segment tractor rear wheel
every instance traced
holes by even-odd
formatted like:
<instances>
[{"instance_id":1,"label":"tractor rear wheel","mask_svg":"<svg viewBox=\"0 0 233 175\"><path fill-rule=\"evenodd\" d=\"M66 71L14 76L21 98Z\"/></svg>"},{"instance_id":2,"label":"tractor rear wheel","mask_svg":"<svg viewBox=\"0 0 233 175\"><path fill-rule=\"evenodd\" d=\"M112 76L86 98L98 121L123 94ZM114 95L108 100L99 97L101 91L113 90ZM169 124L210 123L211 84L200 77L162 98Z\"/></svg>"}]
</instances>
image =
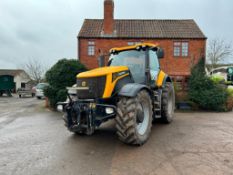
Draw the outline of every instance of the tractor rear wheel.
<instances>
[{"instance_id":1,"label":"tractor rear wheel","mask_svg":"<svg viewBox=\"0 0 233 175\"><path fill-rule=\"evenodd\" d=\"M168 124L172 122L174 116L175 102L175 94L173 84L171 82L167 82L164 87L162 93L162 105L161 114L161 118L163 122Z\"/></svg>"},{"instance_id":2,"label":"tractor rear wheel","mask_svg":"<svg viewBox=\"0 0 233 175\"><path fill-rule=\"evenodd\" d=\"M140 145L144 144L147 140L149 136L151 130L152 122L152 106L151 99L147 91L143 90L138 93L136 97L130 98L125 97L121 97L117 105L117 114L115 119L116 121L117 134L119 139L123 142L128 144L135 145Z\"/></svg>"}]
</instances>

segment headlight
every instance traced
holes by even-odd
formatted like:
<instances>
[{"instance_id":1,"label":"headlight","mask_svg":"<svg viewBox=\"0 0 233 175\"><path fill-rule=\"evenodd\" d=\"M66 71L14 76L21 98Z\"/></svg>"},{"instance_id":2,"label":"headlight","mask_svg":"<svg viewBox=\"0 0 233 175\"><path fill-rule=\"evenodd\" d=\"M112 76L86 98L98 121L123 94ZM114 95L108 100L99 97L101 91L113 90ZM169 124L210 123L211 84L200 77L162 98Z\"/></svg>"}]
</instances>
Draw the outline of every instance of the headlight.
<instances>
[{"instance_id":1,"label":"headlight","mask_svg":"<svg viewBox=\"0 0 233 175\"><path fill-rule=\"evenodd\" d=\"M107 107L106 106L105 111L107 114L113 114L114 112L113 108Z\"/></svg>"}]
</instances>

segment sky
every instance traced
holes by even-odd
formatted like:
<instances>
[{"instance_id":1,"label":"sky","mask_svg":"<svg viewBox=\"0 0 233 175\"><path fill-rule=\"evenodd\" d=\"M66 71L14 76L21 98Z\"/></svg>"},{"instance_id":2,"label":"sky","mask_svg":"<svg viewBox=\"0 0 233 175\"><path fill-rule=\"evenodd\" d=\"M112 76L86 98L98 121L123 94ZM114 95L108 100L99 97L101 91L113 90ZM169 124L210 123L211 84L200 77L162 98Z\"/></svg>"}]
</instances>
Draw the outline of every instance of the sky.
<instances>
[{"instance_id":1,"label":"sky","mask_svg":"<svg viewBox=\"0 0 233 175\"><path fill-rule=\"evenodd\" d=\"M92 19L103 19L103 0L0 0L0 69L12 69L19 68L29 60L33 59L37 59L48 68L57 62L60 58L77 58L77 36L80 29L85 18ZM194 19L208 39L207 41L216 38L220 38L233 43L233 0L115 0L115 19ZM226 59L226 62L233 62L233 57Z\"/></svg>"}]
</instances>

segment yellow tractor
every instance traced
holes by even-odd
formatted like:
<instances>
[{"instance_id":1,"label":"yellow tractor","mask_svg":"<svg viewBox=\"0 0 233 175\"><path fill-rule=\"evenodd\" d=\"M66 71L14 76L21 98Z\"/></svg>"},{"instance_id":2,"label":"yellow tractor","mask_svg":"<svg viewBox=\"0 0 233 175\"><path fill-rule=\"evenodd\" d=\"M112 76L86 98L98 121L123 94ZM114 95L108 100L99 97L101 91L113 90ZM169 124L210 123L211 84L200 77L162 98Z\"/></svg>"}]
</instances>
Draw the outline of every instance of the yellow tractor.
<instances>
[{"instance_id":1,"label":"yellow tractor","mask_svg":"<svg viewBox=\"0 0 233 175\"><path fill-rule=\"evenodd\" d=\"M107 66L94 69L77 75L77 83L75 87L68 89L74 92L68 94L69 99L67 102L59 103L58 108L66 113L63 118L68 129L72 132L80 134L92 135L97 127L110 119L115 119L117 134L120 140L125 143L135 145L142 145L147 141L151 130L153 120L160 118L164 123L169 123L173 120L175 99L173 84L171 78L160 69L159 60L164 55L163 50L157 45L148 43L136 44L138 45L116 48L112 48L110 51L109 61ZM102 58L99 63L103 62Z\"/></svg>"}]
</instances>

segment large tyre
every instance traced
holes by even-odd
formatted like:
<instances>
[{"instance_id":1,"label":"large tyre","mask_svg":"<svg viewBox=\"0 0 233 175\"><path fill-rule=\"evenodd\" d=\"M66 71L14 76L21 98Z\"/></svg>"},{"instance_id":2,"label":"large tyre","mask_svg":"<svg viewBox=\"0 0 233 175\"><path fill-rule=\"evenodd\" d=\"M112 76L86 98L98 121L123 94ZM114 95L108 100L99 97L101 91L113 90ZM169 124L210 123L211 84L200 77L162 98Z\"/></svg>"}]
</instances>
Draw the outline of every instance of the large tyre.
<instances>
[{"instance_id":1,"label":"large tyre","mask_svg":"<svg viewBox=\"0 0 233 175\"><path fill-rule=\"evenodd\" d=\"M151 99L147 91L143 90L139 92L137 96L133 98L121 97L117 105L117 114L115 119L116 121L117 134L119 139L123 142L128 144L135 145L140 145L144 144L147 140L149 136L151 130L152 122L152 108Z\"/></svg>"},{"instance_id":2,"label":"large tyre","mask_svg":"<svg viewBox=\"0 0 233 175\"><path fill-rule=\"evenodd\" d=\"M162 103L161 114L161 118L163 122L168 124L172 122L173 121L175 105L175 94L173 84L171 82L167 82L164 87L162 93Z\"/></svg>"}]
</instances>

